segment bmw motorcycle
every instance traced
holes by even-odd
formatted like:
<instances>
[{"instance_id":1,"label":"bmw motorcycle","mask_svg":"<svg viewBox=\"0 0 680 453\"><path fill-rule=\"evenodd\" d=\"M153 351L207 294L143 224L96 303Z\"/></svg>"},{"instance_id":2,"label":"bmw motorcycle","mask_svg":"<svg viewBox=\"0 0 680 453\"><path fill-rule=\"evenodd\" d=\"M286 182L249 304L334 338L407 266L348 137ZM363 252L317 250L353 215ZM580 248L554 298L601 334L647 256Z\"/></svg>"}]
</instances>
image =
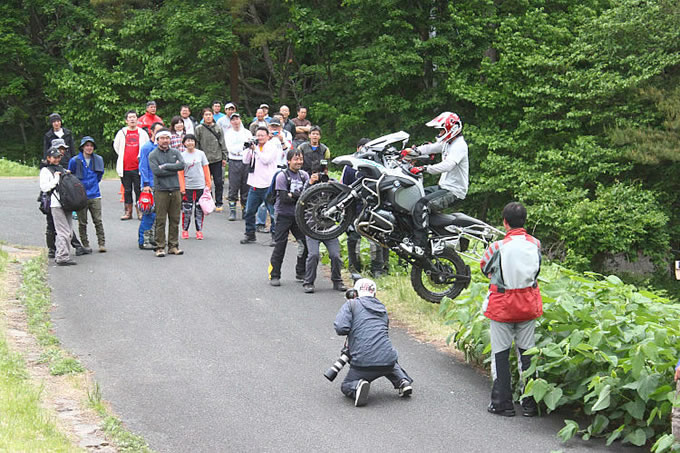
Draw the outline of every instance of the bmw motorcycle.
<instances>
[{"instance_id":1,"label":"bmw motorcycle","mask_svg":"<svg viewBox=\"0 0 680 453\"><path fill-rule=\"evenodd\" d=\"M424 195L422 176L410 173L411 162L401 159L400 150L406 147L409 137L406 132L401 131L371 140L355 154L337 157L332 162L337 165L348 165L358 171L358 179L350 186L333 181L316 184L304 191L296 205L296 222L304 234L318 240L328 240L338 237L351 225L361 235L393 251L403 260L411 264L410 278L413 288L420 297L433 303L439 303L444 297L455 298L470 284L470 267L464 263L461 255L479 260L486 247L503 234L496 228L462 213L430 215L428 237L430 246L423 256L412 253L413 222L412 217L413 207Z\"/></svg>"}]
</instances>

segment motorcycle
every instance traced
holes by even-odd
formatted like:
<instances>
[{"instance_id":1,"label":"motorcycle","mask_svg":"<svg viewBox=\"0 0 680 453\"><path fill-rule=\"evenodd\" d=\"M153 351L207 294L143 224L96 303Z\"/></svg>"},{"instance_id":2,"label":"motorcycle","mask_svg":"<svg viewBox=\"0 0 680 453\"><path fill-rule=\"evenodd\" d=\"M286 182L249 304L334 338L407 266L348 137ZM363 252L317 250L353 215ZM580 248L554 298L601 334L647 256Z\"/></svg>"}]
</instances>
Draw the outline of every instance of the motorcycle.
<instances>
[{"instance_id":1,"label":"motorcycle","mask_svg":"<svg viewBox=\"0 0 680 453\"><path fill-rule=\"evenodd\" d=\"M409 171L412 163L401 158L400 152L395 145L400 144L401 149L405 148L410 134L400 131L370 141L355 154L337 157L332 162L337 165L348 165L359 172L357 180L349 186L333 181L318 183L303 192L296 205L296 222L304 234L318 240L328 240L340 236L351 225L361 235L394 252L403 260L411 264L410 278L413 288L420 297L432 303L439 303L444 297L455 298L470 284L470 267L464 262L460 255L479 260L485 248L504 234L490 225L461 213L447 214L430 214L428 237L430 247L422 257L407 251L412 244L413 229L412 214L414 205L425 195L421 175L414 175Z\"/></svg>"}]
</instances>

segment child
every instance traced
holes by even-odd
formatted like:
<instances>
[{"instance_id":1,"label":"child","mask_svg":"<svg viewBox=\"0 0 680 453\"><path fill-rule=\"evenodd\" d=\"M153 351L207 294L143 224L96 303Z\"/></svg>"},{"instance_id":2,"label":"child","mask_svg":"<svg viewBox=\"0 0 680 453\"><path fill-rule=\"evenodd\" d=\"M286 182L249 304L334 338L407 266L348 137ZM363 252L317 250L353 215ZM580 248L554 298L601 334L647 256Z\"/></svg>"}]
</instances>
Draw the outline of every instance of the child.
<instances>
[{"instance_id":1,"label":"child","mask_svg":"<svg viewBox=\"0 0 680 453\"><path fill-rule=\"evenodd\" d=\"M202 230L203 226L204 214L198 202L206 187L210 191L210 173L208 160L204 152L195 148L196 144L196 137L192 134L186 134L183 139L183 143L187 150L181 153L185 163L184 170L179 172L180 184L184 187L182 201L182 239L188 239L190 235L188 231L191 223L192 210L194 214L196 231L196 239L203 240L203 234Z\"/></svg>"},{"instance_id":2,"label":"child","mask_svg":"<svg viewBox=\"0 0 680 453\"><path fill-rule=\"evenodd\" d=\"M355 400L355 407L366 405L371 381L383 376L390 380L401 397L409 397L412 392L412 380L400 366L397 362L398 356L397 352L393 347L388 335L389 319L385 307L376 297L376 284L370 279L359 279L355 284L354 288L357 292L358 298L348 300L341 308L336 317L334 325L337 335L348 335L348 345L350 360L350 369L341 386L342 393Z\"/></svg>"},{"instance_id":3,"label":"child","mask_svg":"<svg viewBox=\"0 0 680 453\"><path fill-rule=\"evenodd\" d=\"M80 152L77 156L70 159L68 166L69 171L72 173L82 182L87 194L88 202L87 207L77 212L80 239L84 248L90 250L87 232L87 213L90 212L95 229L100 253L106 252L105 243L105 235L102 220L102 211L101 196L99 185L104 173L104 162L102 157L93 152L96 148L96 144L93 138L89 136L82 137L79 148Z\"/></svg>"}]
</instances>

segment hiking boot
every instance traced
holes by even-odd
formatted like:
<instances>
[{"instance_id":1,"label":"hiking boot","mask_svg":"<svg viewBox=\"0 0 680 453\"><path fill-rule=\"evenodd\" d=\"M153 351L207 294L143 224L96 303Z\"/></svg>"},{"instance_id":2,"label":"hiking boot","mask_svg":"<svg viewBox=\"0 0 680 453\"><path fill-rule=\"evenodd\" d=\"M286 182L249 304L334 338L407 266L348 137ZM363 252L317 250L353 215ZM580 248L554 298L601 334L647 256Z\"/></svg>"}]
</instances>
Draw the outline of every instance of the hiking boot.
<instances>
[{"instance_id":1,"label":"hiking boot","mask_svg":"<svg viewBox=\"0 0 680 453\"><path fill-rule=\"evenodd\" d=\"M188 239L189 237L189 232L185 230L183 230L181 234L181 238L184 239Z\"/></svg>"},{"instance_id":2,"label":"hiking boot","mask_svg":"<svg viewBox=\"0 0 680 453\"><path fill-rule=\"evenodd\" d=\"M235 221L236 219L236 203L234 202L229 202L229 210L230 208L228 220L231 221Z\"/></svg>"},{"instance_id":3,"label":"hiking boot","mask_svg":"<svg viewBox=\"0 0 680 453\"><path fill-rule=\"evenodd\" d=\"M368 399L368 395L370 390L370 382L362 379L359 382L355 392L355 407L358 407L366 405Z\"/></svg>"},{"instance_id":4,"label":"hiking boot","mask_svg":"<svg viewBox=\"0 0 680 453\"><path fill-rule=\"evenodd\" d=\"M259 233L267 233L269 232L266 227L265 225L256 225L256 232Z\"/></svg>"},{"instance_id":5,"label":"hiking boot","mask_svg":"<svg viewBox=\"0 0 680 453\"><path fill-rule=\"evenodd\" d=\"M126 203L124 208L125 210L123 216L121 216L120 220L130 220L132 217L132 204L130 203L131 204Z\"/></svg>"},{"instance_id":6,"label":"hiking boot","mask_svg":"<svg viewBox=\"0 0 680 453\"><path fill-rule=\"evenodd\" d=\"M513 408L501 409L494 406L493 403L489 403L487 410L490 413L507 417L511 417L515 416L515 410L513 406Z\"/></svg>"},{"instance_id":7,"label":"hiking boot","mask_svg":"<svg viewBox=\"0 0 680 453\"><path fill-rule=\"evenodd\" d=\"M410 382L406 379L403 379L400 384L400 386L398 390L399 397L410 397L412 393L413 389Z\"/></svg>"},{"instance_id":8,"label":"hiking boot","mask_svg":"<svg viewBox=\"0 0 680 453\"><path fill-rule=\"evenodd\" d=\"M156 249L155 256L158 257L165 257L166 255L165 251L162 249L158 249L157 251Z\"/></svg>"},{"instance_id":9,"label":"hiking boot","mask_svg":"<svg viewBox=\"0 0 680 453\"><path fill-rule=\"evenodd\" d=\"M240 243L243 244L253 243L256 242L256 237L254 233L249 233L251 234L246 233L243 239L240 240Z\"/></svg>"},{"instance_id":10,"label":"hiking boot","mask_svg":"<svg viewBox=\"0 0 680 453\"><path fill-rule=\"evenodd\" d=\"M303 284L303 290L304 292L309 294L314 293L315 289L314 285L312 284Z\"/></svg>"},{"instance_id":11,"label":"hiking boot","mask_svg":"<svg viewBox=\"0 0 680 453\"><path fill-rule=\"evenodd\" d=\"M272 278L270 281L270 285L273 286L277 287L281 285L280 280L281 279L276 278Z\"/></svg>"},{"instance_id":12,"label":"hiking boot","mask_svg":"<svg viewBox=\"0 0 680 453\"><path fill-rule=\"evenodd\" d=\"M104 245L100 245L98 251L100 253L106 253L107 251L107 250Z\"/></svg>"},{"instance_id":13,"label":"hiking boot","mask_svg":"<svg viewBox=\"0 0 680 453\"><path fill-rule=\"evenodd\" d=\"M202 231L197 231L196 234L196 239L199 240L203 240L204 238Z\"/></svg>"},{"instance_id":14,"label":"hiking boot","mask_svg":"<svg viewBox=\"0 0 680 453\"><path fill-rule=\"evenodd\" d=\"M56 254L55 250L49 250L48 253L48 258L54 259L55 258L55 254Z\"/></svg>"},{"instance_id":15,"label":"hiking boot","mask_svg":"<svg viewBox=\"0 0 680 453\"><path fill-rule=\"evenodd\" d=\"M333 282L333 289L337 291L346 291L347 289L347 288L342 281L338 281L340 282Z\"/></svg>"},{"instance_id":16,"label":"hiking boot","mask_svg":"<svg viewBox=\"0 0 680 453\"><path fill-rule=\"evenodd\" d=\"M175 255L183 255L184 251L176 247L175 247L168 249L168 254Z\"/></svg>"},{"instance_id":17,"label":"hiking boot","mask_svg":"<svg viewBox=\"0 0 680 453\"><path fill-rule=\"evenodd\" d=\"M69 259L69 260L59 262L55 263L60 266L67 266L76 265L78 264L74 261Z\"/></svg>"},{"instance_id":18,"label":"hiking boot","mask_svg":"<svg viewBox=\"0 0 680 453\"><path fill-rule=\"evenodd\" d=\"M93 253L92 252L92 249L88 247L77 247L75 252L76 256L80 256Z\"/></svg>"},{"instance_id":19,"label":"hiking boot","mask_svg":"<svg viewBox=\"0 0 680 453\"><path fill-rule=\"evenodd\" d=\"M304 275L298 274L296 274L295 279L296 281L300 283L304 281Z\"/></svg>"}]
</instances>

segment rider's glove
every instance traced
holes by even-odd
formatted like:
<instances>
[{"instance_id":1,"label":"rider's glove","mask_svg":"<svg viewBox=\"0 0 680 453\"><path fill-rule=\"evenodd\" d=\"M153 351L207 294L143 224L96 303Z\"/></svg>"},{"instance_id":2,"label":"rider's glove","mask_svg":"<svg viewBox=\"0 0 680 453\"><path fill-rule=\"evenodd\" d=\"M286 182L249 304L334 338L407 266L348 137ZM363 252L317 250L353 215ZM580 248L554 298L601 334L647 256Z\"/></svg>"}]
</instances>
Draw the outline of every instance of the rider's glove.
<instances>
[{"instance_id":1,"label":"rider's glove","mask_svg":"<svg viewBox=\"0 0 680 453\"><path fill-rule=\"evenodd\" d=\"M413 167L410 169L410 173L411 173L414 175L418 175L420 174L424 171L424 167L420 166L418 167Z\"/></svg>"},{"instance_id":2,"label":"rider's glove","mask_svg":"<svg viewBox=\"0 0 680 453\"><path fill-rule=\"evenodd\" d=\"M418 151L414 148L409 148L402 150L400 154L402 158L412 157L416 157L420 155L419 154Z\"/></svg>"}]
</instances>

